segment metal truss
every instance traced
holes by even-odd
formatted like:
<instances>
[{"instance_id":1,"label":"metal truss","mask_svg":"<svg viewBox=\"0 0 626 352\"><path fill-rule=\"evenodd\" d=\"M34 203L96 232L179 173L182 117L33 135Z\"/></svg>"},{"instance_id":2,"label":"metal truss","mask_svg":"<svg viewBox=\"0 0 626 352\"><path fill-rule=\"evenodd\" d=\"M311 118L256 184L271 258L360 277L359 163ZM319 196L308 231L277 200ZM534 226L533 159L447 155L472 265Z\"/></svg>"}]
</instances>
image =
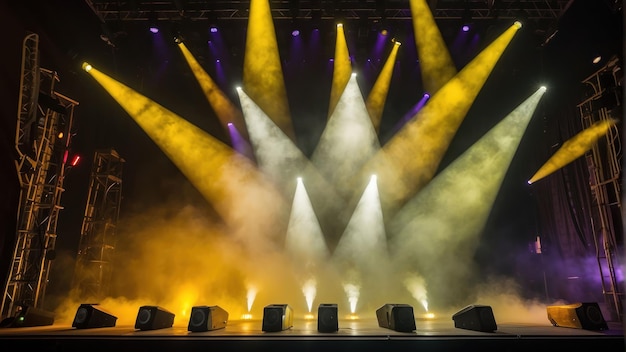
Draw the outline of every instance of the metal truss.
<instances>
[{"instance_id":1,"label":"metal truss","mask_svg":"<svg viewBox=\"0 0 626 352\"><path fill-rule=\"evenodd\" d=\"M51 263L55 256L56 228L59 215L62 209L61 198L64 188L67 155L72 135L73 115L77 102L55 91L55 86L59 79L58 75L54 72L40 67L38 50L39 38L37 34L31 33L26 36L23 43L22 62L17 126L15 143L18 157L15 163L21 187L15 246L8 279L4 288L0 314L3 318L11 316L22 306L43 307Z\"/></svg>"},{"instance_id":2,"label":"metal truss","mask_svg":"<svg viewBox=\"0 0 626 352\"><path fill-rule=\"evenodd\" d=\"M162 1L133 1L85 0L102 22L117 21L184 20L243 20L248 18L250 1L227 1L223 0L201 1L196 0ZM341 18L347 20L360 19L410 20L411 16L409 0L296 0L269 0L273 20L313 19L326 20ZM569 7L573 0L426 0L436 20L470 19L475 20L503 20L522 19L547 22L557 20Z\"/></svg>"},{"instance_id":3,"label":"metal truss","mask_svg":"<svg viewBox=\"0 0 626 352\"><path fill-rule=\"evenodd\" d=\"M618 319L623 321L623 305L624 293L620 286L618 274L623 243L621 237L623 233L623 226L621 218L622 203L621 190L623 149L622 142L621 126L613 126L585 155L590 176L589 185L594 203L592 207L592 227L597 260L599 267L601 285L606 302ZM623 74L621 63L617 57L613 57L608 63L582 82L590 93L578 106L582 124L585 129L596 123L605 122L610 119L620 120L623 113L623 94L622 90Z\"/></svg>"},{"instance_id":4,"label":"metal truss","mask_svg":"<svg viewBox=\"0 0 626 352\"><path fill-rule=\"evenodd\" d=\"M112 274L112 265L116 242L117 225L122 197L122 174L124 161L115 150L96 150L92 166L89 193L85 209L74 277L73 287L78 297L87 300L101 300L109 294L109 286Z\"/></svg>"}]
</instances>

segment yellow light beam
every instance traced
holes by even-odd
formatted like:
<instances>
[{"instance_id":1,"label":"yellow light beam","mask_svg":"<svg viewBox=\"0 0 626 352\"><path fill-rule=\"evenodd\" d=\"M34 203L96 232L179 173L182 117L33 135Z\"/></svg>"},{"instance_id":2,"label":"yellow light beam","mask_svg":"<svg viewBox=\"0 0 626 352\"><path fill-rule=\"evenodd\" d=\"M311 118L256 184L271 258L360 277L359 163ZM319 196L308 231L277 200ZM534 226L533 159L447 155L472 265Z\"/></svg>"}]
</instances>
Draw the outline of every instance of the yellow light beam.
<instances>
[{"instance_id":1,"label":"yellow light beam","mask_svg":"<svg viewBox=\"0 0 626 352\"><path fill-rule=\"evenodd\" d=\"M428 4L427 0L411 0L410 3L415 42L417 47L424 88L429 94L433 95L457 73L455 66Z\"/></svg>"},{"instance_id":2,"label":"yellow light beam","mask_svg":"<svg viewBox=\"0 0 626 352\"><path fill-rule=\"evenodd\" d=\"M276 124L288 136L293 140L295 136L290 115L286 89L284 81L274 25L268 0L250 0L250 6L243 69L243 86L247 93Z\"/></svg>"},{"instance_id":3,"label":"yellow light beam","mask_svg":"<svg viewBox=\"0 0 626 352\"><path fill-rule=\"evenodd\" d=\"M277 229L287 225L283 221L288 208L284 199L252 164L249 159L235 152L228 146L159 104L92 67L89 73L121 106L160 148L213 207L234 232L242 236L251 236L255 238L248 241L256 246L265 247L270 243L269 239L280 233Z\"/></svg>"},{"instance_id":4,"label":"yellow light beam","mask_svg":"<svg viewBox=\"0 0 626 352\"><path fill-rule=\"evenodd\" d=\"M345 36L344 25L340 23L336 25L336 37L335 54L333 64L333 75L330 98L328 116L330 118L351 76L352 72L352 66L347 43Z\"/></svg>"},{"instance_id":5,"label":"yellow light beam","mask_svg":"<svg viewBox=\"0 0 626 352\"><path fill-rule=\"evenodd\" d=\"M530 184L544 178L567 165L575 160L591 149L596 142L612 127L617 123L617 120L611 119L601 121L597 122L577 134L565 142L539 169L528 182Z\"/></svg>"},{"instance_id":6,"label":"yellow light beam","mask_svg":"<svg viewBox=\"0 0 626 352\"><path fill-rule=\"evenodd\" d=\"M398 51L401 43L396 41L375 83L370 92L366 101L366 106L370 116L374 128L377 132L379 129L380 123L384 109L389 88Z\"/></svg>"},{"instance_id":7,"label":"yellow light beam","mask_svg":"<svg viewBox=\"0 0 626 352\"><path fill-rule=\"evenodd\" d=\"M377 174L385 211L391 214L408 199L417 192L432 179L457 130L474 100L487 79L493 68L519 28L517 22L504 32L440 89L429 101L381 150L363 169L361 176L363 178L370 174Z\"/></svg>"},{"instance_id":8,"label":"yellow light beam","mask_svg":"<svg viewBox=\"0 0 626 352\"><path fill-rule=\"evenodd\" d=\"M202 67L189 50L184 43L179 43L178 46L182 53L206 97L216 114L224 129L228 131L228 122L233 123L237 130L244 138L248 138L247 133L243 119L242 113L219 87L210 76Z\"/></svg>"},{"instance_id":9,"label":"yellow light beam","mask_svg":"<svg viewBox=\"0 0 626 352\"><path fill-rule=\"evenodd\" d=\"M405 205L389 223L391 257L395 260L394 266L400 271L412 271L418 267L426 282L432 301L457 298L452 296L466 293L476 247L504 178L545 89L540 88L517 107L440 173L423 189ZM455 258L451 261L441 260L443 258Z\"/></svg>"}]
</instances>

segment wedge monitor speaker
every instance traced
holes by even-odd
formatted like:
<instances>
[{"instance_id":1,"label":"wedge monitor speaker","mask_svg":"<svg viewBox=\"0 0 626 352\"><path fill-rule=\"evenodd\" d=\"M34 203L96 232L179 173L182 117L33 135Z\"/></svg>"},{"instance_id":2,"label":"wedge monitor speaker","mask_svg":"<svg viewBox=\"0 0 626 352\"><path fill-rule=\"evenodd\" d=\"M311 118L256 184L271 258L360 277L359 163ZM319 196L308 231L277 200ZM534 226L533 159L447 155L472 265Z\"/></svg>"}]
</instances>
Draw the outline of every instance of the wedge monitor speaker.
<instances>
[{"instance_id":1,"label":"wedge monitor speaker","mask_svg":"<svg viewBox=\"0 0 626 352\"><path fill-rule=\"evenodd\" d=\"M379 327L381 327L401 332L411 332L416 330L416 326L415 321L413 307L407 304L386 304L375 311L376 313Z\"/></svg>"},{"instance_id":2,"label":"wedge monitor speaker","mask_svg":"<svg viewBox=\"0 0 626 352\"><path fill-rule=\"evenodd\" d=\"M192 309L188 325L188 331L195 332L200 332L221 329L226 327L229 315L227 311L218 306L194 306Z\"/></svg>"},{"instance_id":3,"label":"wedge monitor speaker","mask_svg":"<svg viewBox=\"0 0 626 352\"><path fill-rule=\"evenodd\" d=\"M563 305L555 305L547 307L547 313L549 321L555 326L591 330L607 330L608 326L599 307L598 303L592 302L580 302L576 303Z\"/></svg>"},{"instance_id":4,"label":"wedge monitor speaker","mask_svg":"<svg viewBox=\"0 0 626 352\"><path fill-rule=\"evenodd\" d=\"M320 304L318 308L318 322L317 328L319 332L334 332L338 331L338 308L337 304Z\"/></svg>"},{"instance_id":5,"label":"wedge monitor speaker","mask_svg":"<svg viewBox=\"0 0 626 352\"><path fill-rule=\"evenodd\" d=\"M72 325L72 327L79 329L110 327L114 327L117 321L117 317L105 311L96 304L81 304L77 310Z\"/></svg>"},{"instance_id":6,"label":"wedge monitor speaker","mask_svg":"<svg viewBox=\"0 0 626 352\"><path fill-rule=\"evenodd\" d=\"M263 319L262 324L262 331L267 332L276 332L286 330L293 326L293 311L291 307L287 304L273 304L264 307Z\"/></svg>"},{"instance_id":7,"label":"wedge monitor speaker","mask_svg":"<svg viewBox=\"0 0 626 352\"><path fill-rule=\"evenodd\" d=\"M55 317L53 312L51 312L31 306L23 305L19 306L18 310L14 318L13 317L8 325L10 327L27 327L44 326L53 325Z\"/></svg>"},{"instance_id":8,"label":"wedge monitor speaker","mask_svg":"<svg viewBox=\"0 0 626 352\"><path fill-rule=\"evenodd\" d=\"M493 312L491 307L486 305L469 305L453 315L454 326L457 328L485 332L492 332L498 329Z\"/></svg>"},{"instance_id":9,"label":"wedge monitor speaker","mask_svg":"<svg viewBox=\"0 0 626 352\"><path fill-rule=\"evenodd\" d=\"M135 325L135 329L144 330L153 330L172 327L173 325L175 315L163 308L158 306L143 306L139 308L137 316Z\"/></svg>"}]
</instances>

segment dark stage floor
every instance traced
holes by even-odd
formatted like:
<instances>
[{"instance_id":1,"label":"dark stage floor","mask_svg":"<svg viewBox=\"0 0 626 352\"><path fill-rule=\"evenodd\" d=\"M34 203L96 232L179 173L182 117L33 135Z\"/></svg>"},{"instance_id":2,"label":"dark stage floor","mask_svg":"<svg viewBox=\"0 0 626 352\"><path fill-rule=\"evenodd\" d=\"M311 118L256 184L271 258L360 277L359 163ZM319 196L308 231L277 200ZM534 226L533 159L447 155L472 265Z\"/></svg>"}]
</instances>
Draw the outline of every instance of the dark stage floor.
<instances>
[{"instance_id":1,"label":"dark stage floor","mask_svg":"<svg viewBox=\"0 0 626 352\"><path fill-rule=\"evenodd\" d=\"M0 328L0 349L4 351L100 351L209 351L240 350L343 351L527 351L542 349L552 351L625 351L624 330L621 323L608 322L608 330L596 331L574 328L552 326L548 320L545 324L532 324L498 323L495 332L484 332L455 328L452 319L416 320L416 331L405 333L379 327L375 318L354 320L340 320L338 331L330 333L317 332L317 320L294 320L292 329L275 332L263 332L261 320L230 320L225 328L206 332L188 332L187 326L175 325L170 328L143 331L134 329L134 326L120 326L104 328L76 329L68 325L56 325L38 327Z\"/></svg>"}]
</instances>

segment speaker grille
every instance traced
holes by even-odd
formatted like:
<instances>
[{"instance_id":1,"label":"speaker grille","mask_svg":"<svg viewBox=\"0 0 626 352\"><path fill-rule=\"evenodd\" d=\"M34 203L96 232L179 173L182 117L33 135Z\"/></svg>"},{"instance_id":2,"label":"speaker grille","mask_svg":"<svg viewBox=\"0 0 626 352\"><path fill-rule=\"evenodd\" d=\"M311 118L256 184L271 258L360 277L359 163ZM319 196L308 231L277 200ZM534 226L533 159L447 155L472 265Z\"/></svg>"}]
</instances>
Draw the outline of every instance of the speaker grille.
<instances>
[{"instance_id":1,"label":"speaker grille","mask_svg":"<svg viewBox=\"0 0 626 352\"><path fill-rule=\"evenodd\" d=\"M137 319L137 323L140 324L144 325L149 323L152 317L152 312L150 308L142 308L138 314Z\"/></svg>"},{"instance_id":2,"label":"speaker grille","mask_svg":"<svg viewBox=\"0 0 626 352\"><path fill-rule=\"evenodd\" d=\"M75 316L75 320L74 320L76 324L82 324L86 322L89 316L89 312L87 308L83 307L79 307Z\"/></svg>"},{"instance_id":3,"label":"speaker grille","mask_svg":"<svg viewBox=\"0 0 626 352\"><path fill-rule=\"evenodd\" d=\"M195 309L194 311L193 309L190 319L190 325L194 327L199 327L203 325L203 323L206 324L207 314L206 316L205 310L201 309Z\"/></svg>"}]
</instances>

